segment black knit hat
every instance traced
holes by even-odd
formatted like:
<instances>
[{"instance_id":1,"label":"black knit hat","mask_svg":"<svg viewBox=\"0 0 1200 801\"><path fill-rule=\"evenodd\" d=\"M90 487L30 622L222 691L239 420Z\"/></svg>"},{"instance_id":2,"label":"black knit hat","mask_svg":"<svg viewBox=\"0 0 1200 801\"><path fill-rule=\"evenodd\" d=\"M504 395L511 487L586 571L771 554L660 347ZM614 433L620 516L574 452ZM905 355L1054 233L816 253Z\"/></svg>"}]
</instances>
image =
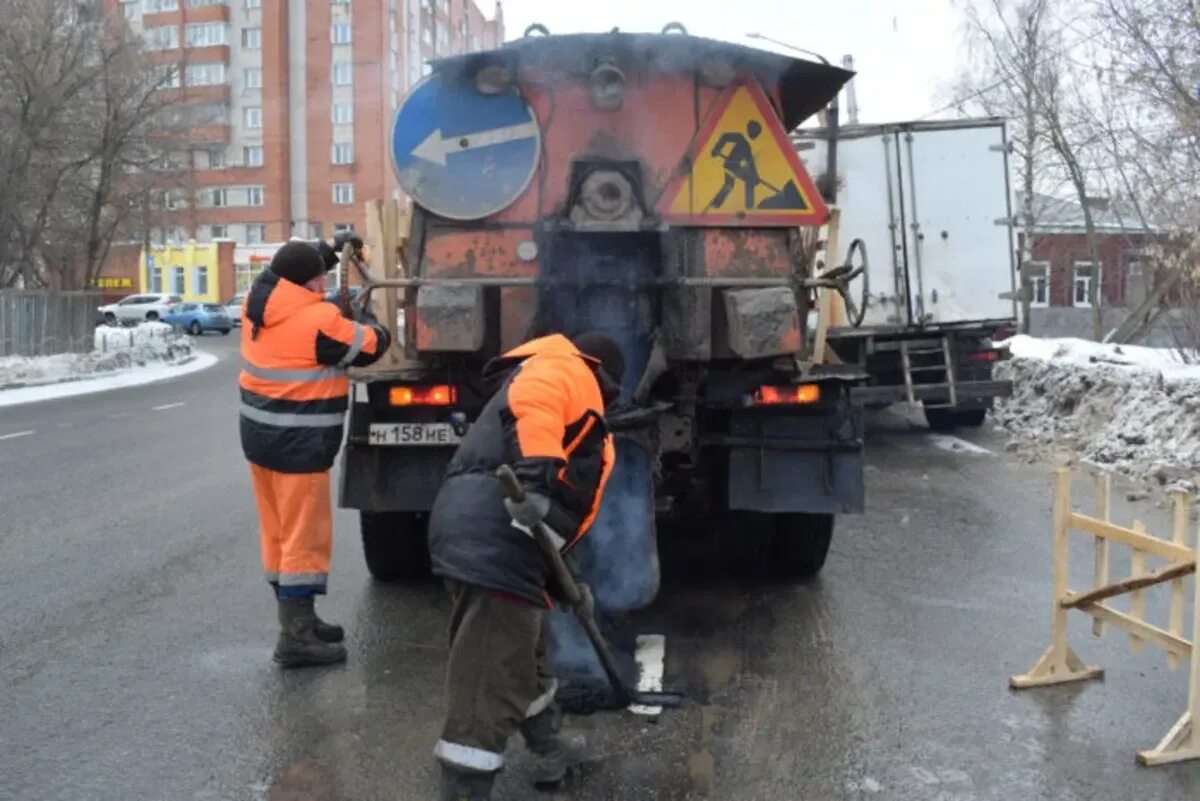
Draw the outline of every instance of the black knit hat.
<instances>
[{"instance_id":1,"label":"black knit hat","mask_svg":"<svg viewBox=\"0 0 1200 801\"><path fill-rule=\"evenodd\" d=\"M576 348L582 353L598 360L604 370L613 381L619 385L623 378L625 370L625 364L620 345L609 335L599 332L588 332L576 336L572 341Z\"/></svg>"},{"instance_id":2,"label":"black knit hat","mask_svg":"<svg viewBox=\"0 0 1200 801\"><path fill-rule=\"evenodd\" d=\"M326 263L317 248L306 242L293 241L284 245L276 252L271 261L270 271L279 277L301 286L327 272Z\"/></svg>"}]
</instances>

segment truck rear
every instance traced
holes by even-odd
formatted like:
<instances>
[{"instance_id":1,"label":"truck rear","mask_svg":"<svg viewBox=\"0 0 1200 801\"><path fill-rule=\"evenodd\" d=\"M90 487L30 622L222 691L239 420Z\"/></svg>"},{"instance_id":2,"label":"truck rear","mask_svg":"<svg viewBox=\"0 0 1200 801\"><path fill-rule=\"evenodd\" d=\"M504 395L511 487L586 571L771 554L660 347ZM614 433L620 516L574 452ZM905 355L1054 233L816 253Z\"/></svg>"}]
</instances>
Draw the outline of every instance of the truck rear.
<instances>
[{"instance_id":1,"label":"truck rear","mask_svg":"<svg viewBox=\"0 0 1200 801\"><path fill-rule=\"evenodd\" d=\"M851 291L859 316L829 329L829 345L840 360L862 366L871 377L868 385L855 390L855 397L874 407L902 401L922 405L931 428L981 425L995 397L1011 394L1011 384L993 380L992 367L1001 354L991 345L996 333L1016 331L1015 277L1005 123L1000 118L841 127L801 131L792 138L812 173L824 176L832 162L837 172L836 224L841 241L858 240L865 254L866 270Z\"/></svg>"},{"instance_id":2,"label":"truck rear","mask_svg":"<svg viewBox=\"0 0 1200 801\"><path fill-rule=\"evenodd\" d=\"M530 37L499 49L438 62L399 111L393 136L397 175L414 202L399 270L382 242L373 249L391 277L370 290L385 319L400 319L400 343L388 363L356 374L340 492L341 506L360 510L367 566L378 579L401 579L426 573L425 520L454 448L489 396L480 374L486 361L536 335L602 330L621 342L627 364L620 400L607 412L617 443L617 461L599 518L580 549L581 568L603 610L618 611L645 606L658 590L657 536L676 535L713 546L744 567L785 577L815 576L825 562L836 514L860 512L863 505L862 421L851 391L865 376L850 366L813 365L811 335L803 326L818 291L836 291L835 283L813 273L815 235L828 211L785 133L827 104L851 74L840 69L678 33L614 34Z\"/></svg>"}]
</instances>

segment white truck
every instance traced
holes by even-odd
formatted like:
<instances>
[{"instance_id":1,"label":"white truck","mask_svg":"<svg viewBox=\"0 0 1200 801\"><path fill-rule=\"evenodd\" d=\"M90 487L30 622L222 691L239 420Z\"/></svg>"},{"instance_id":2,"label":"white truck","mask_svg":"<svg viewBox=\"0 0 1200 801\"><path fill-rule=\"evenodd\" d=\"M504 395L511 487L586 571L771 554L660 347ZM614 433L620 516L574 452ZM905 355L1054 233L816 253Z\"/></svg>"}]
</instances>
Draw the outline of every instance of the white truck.
<instances>
[{"instance_id":1,"label":"white truck","mask_svg":"<svg viewBox=\"0 0 1200 801\"><path fill-rule=\"evenodd\" d=\"M1006 129L1003 119L985 119L847 126L795 132L792 139L811 174L827 176L831 162L836 173L837 238L842 249L855 240L861 243L851 260L866 259L866 269L850 289L858 304L843 323L828 330L829 346L841 361L862 366L870 377L869 385L855 389L855 398L872 407L903 401L922 404L930 426L935 429L981 425L994 397L1011 394L1011 384L992 380L993 363L1002 356L991 344L998 333L1015 331L1017 310Z\"/></svg>"}]
</instances>

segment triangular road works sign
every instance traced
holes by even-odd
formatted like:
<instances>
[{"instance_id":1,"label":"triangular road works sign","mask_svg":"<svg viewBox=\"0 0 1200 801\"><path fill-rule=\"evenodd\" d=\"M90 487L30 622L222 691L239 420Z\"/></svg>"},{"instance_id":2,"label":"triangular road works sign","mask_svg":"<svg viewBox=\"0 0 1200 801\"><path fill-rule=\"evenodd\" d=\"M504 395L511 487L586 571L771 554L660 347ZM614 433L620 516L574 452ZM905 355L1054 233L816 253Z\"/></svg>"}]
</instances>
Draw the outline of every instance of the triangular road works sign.
<instances>
[{"instance_id":1,"label":"triangular road works sign","mask_svg":"<svg viewBox=\"0 0 1200 801\"><path fill-rule=\"evenodd\" d=\"M824 224L829 213L762 89L753 79L730 85L718 99L675 176L665 190L657 208L662 218L672 223L697 226L787 226Z\"/></svg>"}]
</instances>

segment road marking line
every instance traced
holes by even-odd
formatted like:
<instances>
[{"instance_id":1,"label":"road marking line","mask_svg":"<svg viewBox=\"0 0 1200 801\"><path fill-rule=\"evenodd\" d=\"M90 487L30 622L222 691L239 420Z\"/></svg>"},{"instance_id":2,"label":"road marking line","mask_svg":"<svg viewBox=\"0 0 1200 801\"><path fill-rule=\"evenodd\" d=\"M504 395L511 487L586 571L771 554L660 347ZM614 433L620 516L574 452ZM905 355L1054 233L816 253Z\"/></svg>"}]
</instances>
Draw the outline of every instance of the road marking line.
<instances>
[{"instance_id":1,"label":"road marking line","mask_svg":"<svg viewBox=\"0 0 1200 801\"><path fill-rule=\"evenodd\" d=\"M178 402L174 403L157 406L152 408L153 411L162 411L176 408L181 407L186 405L186 402Z\"/></svg>"},{"instance_id":2,"label":"road marking line","mask_svg":"<svg viewBox=\"0 0 1200 801\"><path fill-rule=\"evenodd\" d=\"M16 432L0 435L0 441L24 437L32 435L36 433L34 430L28 430L24 431Z\"/></svg>"},{"instance_id":3,"label":"road marking line","mask_svg":"<svg viewBox=\"0 0 1200 801\"><path fill-rule=\"evenodd\" d=\"M665 651L665 635L651 634L638 636L635 659L640 669L637 690L641 692L655 692L662 691L663 686ZM661 706L646 706L634 704L629 706L629 711L636 714L652 716L659 715L663 711Z\"/></svg>"},{"instance_id":4,"label":"road marking line","mask_svg":"<svg viewBox=\"0 0 1200 801\"><path fill-rule=\"evenodd\" d=\"M990 455L994 455L993 451L987 449L963 439L951 435L931 434L928 436L931 443L937 448L954 452L963 452L975 454Z\"/></svg>"}]
</instances>

